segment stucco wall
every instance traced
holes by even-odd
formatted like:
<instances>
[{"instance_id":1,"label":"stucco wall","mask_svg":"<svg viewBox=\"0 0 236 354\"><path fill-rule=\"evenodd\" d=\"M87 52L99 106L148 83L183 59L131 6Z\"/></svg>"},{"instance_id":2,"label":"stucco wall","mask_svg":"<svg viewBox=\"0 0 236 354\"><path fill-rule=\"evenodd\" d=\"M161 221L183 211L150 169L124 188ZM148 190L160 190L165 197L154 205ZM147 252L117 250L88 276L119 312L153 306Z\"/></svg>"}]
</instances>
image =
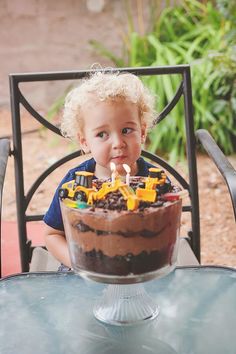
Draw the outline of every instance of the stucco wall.
<instances>
[{"instance_id":1,"label":"stucco wall","mask_svg":"<svg viewBox=\"0 0 236 354\"><path fill-rule=\"evenodd\" d=\"M121 35L121 24L126 22L123 1L119 0L0 0L0 56L1 60L0 75L0 107L9 103L9 95L8 74L19 72L57 71L89 68L93 63L98 62L104 66L111 66L110 62L98 55L90 45L89 40L94 39L103 43L115 53L120 55L122 46ZM38 86L32 85L32 87L27 86L26 91L31 101L31 97L37 106L47 105L64 89L54 83L42 84ZM131 0L134 17L137 11L137 0Z\"/></svg>"}]
</instances>

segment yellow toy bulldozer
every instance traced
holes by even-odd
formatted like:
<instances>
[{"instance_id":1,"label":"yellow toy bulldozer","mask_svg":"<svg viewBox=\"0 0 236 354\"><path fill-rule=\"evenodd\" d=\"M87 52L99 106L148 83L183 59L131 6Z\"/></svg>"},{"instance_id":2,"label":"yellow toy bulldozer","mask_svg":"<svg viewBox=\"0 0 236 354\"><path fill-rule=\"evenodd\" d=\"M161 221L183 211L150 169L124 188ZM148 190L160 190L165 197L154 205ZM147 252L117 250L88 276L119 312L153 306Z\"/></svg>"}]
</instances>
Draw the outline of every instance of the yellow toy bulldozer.
<instances>
[{"instance_id":1,"label":"yellow toy bulldozer","mask_svg":"<svg viewBox=\"0 0 236 354\"><path fill-rule=\"evenodd\" d=\"M144 182L142 187L138 187L136 190L136 196L141 200L149 202L155 202L157 198L158 192L164 193L168 192L170 187L170 183L164 171L159 168L150 168L149 171L149 176L147 177L145 182Z\"/></svg>"}]
</instances>

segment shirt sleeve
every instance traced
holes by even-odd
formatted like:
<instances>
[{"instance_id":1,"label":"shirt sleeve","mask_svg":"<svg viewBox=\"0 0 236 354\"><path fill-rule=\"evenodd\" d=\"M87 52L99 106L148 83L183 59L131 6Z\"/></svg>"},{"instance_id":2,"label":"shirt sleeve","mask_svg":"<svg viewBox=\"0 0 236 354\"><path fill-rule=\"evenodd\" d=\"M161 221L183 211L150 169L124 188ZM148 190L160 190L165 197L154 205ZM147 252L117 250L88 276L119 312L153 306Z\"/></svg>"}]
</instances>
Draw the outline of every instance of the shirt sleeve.
<instances>
[{"instance_id":1,"label":"shirt sleeve","mask_svg":"<svg viewBox=\"0 0 236 354\"><path fill-rule=\"evenodd\" d=\"M85 171L94 172L95 168L95 162L93 158L90 159L85 161L81 164L75 168L69 171L65 177L62 180L57 188L53 198L50 206L43 219L44 222L49 226L55 229L62 231L64 231L64 227L63 222L60 205L59 194L59 190L63 184L75 178L75 172L78 171Z\"/></svg>"},{"instance_id":2,"label":"shirt sleeve","mask_svg":"<svg viewBox=\"0 0 236 354\"><path fill-rule=\"evenodd\" d=\"M43 221L49 226L55 229L62 231L64 231L64 227L62 217L60 205L59 196L58 192L64 182L69 181L69 180L74 178L70 172L63 178L63 179L56 190L56 191L53 198L48 210L44 216Z\"/></svg>"}]
</instances>

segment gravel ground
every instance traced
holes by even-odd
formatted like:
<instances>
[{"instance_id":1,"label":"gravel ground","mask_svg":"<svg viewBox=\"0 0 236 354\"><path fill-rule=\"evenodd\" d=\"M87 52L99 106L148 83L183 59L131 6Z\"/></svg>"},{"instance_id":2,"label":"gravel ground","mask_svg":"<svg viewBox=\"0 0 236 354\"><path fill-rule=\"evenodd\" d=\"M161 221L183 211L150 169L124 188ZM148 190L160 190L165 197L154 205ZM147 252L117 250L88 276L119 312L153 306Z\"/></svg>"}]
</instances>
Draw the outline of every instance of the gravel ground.
<instances>
[{"instance_id":1,"label":"gravel ground","mask_svg":"<svg viewBox=\"0 0 236 354\"><path fill-rule=\"evenodd\" d=\"M199 185L200 208L201 230L201 250L202 264L221 265L236 267L236 227L230 198L225 184L214 165L206 155L199 154L197 158ZM47 167L59 157L72 149L71 143L66 142L47 134L44 130L40 129L35 132L24 134L23 141L23 148L25 152L24 166L26 175L26 191L30 185L42 170ZM44 212L49 204L54 190L66 171L73 165L69 164L54 174L43 183L29 207L29 212L33 213L36 211ZM13 158L9 158L6 176L3 199L3 220L16 220ZM8 111L2 109L0 112L0 136L11 135L10 120L10 115ZM36 123L31 123L30 119L26 116L23 120L23 126L22 131L27 132L39 127ZM188 218L184 215L182 220L183 230L187 228ZM236 169L236 155L229 158ZM184 165L177 168L184 171ZM45 147L48 153L43 152Z\"/></svg>"}]
</instances>

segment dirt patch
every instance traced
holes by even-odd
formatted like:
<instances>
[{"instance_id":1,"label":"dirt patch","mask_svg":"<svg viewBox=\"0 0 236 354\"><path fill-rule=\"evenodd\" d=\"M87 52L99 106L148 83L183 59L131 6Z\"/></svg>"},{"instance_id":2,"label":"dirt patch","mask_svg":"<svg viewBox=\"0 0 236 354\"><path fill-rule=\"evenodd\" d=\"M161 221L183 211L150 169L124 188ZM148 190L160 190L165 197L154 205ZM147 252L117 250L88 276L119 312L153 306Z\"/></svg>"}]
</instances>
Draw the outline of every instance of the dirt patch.
<instances>
[{"instance_id":1,"label":"dirt patch","mask_svg":"<svg viewBox=\"0 0 236 354\"><path fill-rule=\"evenodd\" d=\"M201 232L201 248L202 264L207 264L231 266L236 267L236 227L230 198L225 183L214 165L207 156L199 154L197 158L198 169L200 206ZM25 189L27 192L29 186L41 172L53 162L66 153L71 151L74 146L62 139L53 137L42 129L36 130L40 126L36 123L31 121L29 117L25 116L22 122L23 140L23 148L25 153L24 164L26 178ZM47 179L39 188L37 194L29 206L29 213L40 212L45 212L51 200L54 191L57 185L68 169L76 164L75 162L66 165ZM3 199L3 220L16 220L15 198L14 175L14 168L13 159L9 158L6 176ZM0 112L0 136L11 135L11 129L10 114L6 109ZM236 168L236 156L231 156L230 161ZM184 228L187 223L186 216L182 219Z\"/></svg>"}]
</instances>

